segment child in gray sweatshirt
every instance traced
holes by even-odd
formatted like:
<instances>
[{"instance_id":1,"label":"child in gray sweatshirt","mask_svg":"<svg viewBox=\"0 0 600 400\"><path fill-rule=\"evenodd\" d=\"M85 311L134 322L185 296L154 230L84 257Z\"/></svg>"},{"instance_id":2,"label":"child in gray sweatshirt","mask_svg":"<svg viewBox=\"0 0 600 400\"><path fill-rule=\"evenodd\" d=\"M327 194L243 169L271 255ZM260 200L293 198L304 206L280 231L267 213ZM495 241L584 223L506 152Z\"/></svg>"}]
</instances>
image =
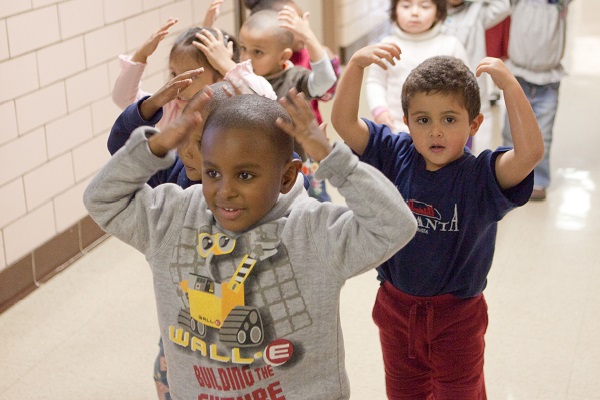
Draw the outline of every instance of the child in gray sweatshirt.
<instances>
[{"instance_id":1,"label":"child in gray sweatshirt","mask_svg":"<svg viewBox=\"0 0 600 400\"><path fill-rule=\"evenodd\" d=\"M159 324L165 350L172 399L348 399L351 392L344 364L344 349L339 312L340 291L346 279L377 267L405 245L416 232L416 221L395 186L377 170L361 162L343 142L332 146L317 125L305 97L293 93L278 102L255 95L236 95L221 104L203 121L198 112L190 107L161 131L141 126L90 183L83 198L92 218L104 229L145 254L153 274ZM204 129L201 140L203 183L184 190L172 183L151 188L145 183L152 174L172 164L176 146L197 129ZM347 206L319 202L307 196L300 171L301 161L293 159L293 138L319 163L318 177L329 180L345 198ZM195 103L201 105L210 98L210 89Z\"/></svg>"}]
</instances>

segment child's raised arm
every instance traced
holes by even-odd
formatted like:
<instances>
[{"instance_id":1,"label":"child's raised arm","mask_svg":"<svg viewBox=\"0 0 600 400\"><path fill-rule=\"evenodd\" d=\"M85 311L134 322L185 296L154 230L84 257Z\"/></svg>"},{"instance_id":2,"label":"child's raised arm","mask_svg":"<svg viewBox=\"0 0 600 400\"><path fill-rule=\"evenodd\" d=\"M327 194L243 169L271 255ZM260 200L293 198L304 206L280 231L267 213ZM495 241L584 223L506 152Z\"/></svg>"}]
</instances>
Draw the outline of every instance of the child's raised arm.
<instances>
[{"instance_id":1,"label":"child's raised arm","mask_svg":"<svg viewBox=\"0 0 600 400\"><path fill-rule=\"evenodd\" d=\"M515 186L528 176L542 158L544 154L544 145L540 130L534 113L528 100L519 83L501 60L496 58L486 57L479 64L476 72L478 77L483 73L489 73L495 84L503 91L514 149L499 156L496 161L496 176L501 187L507 189Z\"/></svg>"},{"instance_id":2,"label":"child's raised arm","mask_svg":"<svg viewBox=\"0 0 600 400\"><path fill-rule=\"evenodd\" d=\"M326 94L336 83L337 76L329 58L328 54L310 27L308 19L310 13L306 12L300 16L293 7L286 5L278 14L279 26L292 32L297 40L303 43L309 54L312 72L308 85L309 95L313 98L319 98Z\"/></svg>"},{"instance_id":3,"label":"child's raised arm","mask_svg":"<svg viewBox=\"0 0 600 400\"><path fill-rule=\"evenodd\" d=\"M220 13L220 7L224 0L213 0L206 12L203 24L203 26L214 27Z\"/></svg>"},{"instance_id":4,"label":"child's raised arm","mask_svg":"<svg viewBox=\"0 0 600 400\"><path fill-rule=\"evenodd\" d=\"M360 155L365 151L369 140L369 133L366 123L359 118L359 107L360 93L363 79L364 69L372 64L376 64L387 70L386 59L390 64L395 65L395 59L400 59L401 50L397 45L389 43L380 43L368 46L357 51L350 59L338 83L336 95L333 105L331 119L334 128L340 136L350 147L353 151Z\"/></svg>"},{"instance_id":5,"label":"child's raised arm","mask_svg":"<svg viewBox=\"0 0 600 400\"><path fill-rule=\"evenodd\" d=\"M194 98L186 108L182 115L168 124L158 133L152 136L148 140L148 145L152 153L159 157L163 157L171 150L175 149L186 142L191 133L202 126L203 122L200 112L208 103L213 95L210 87L206 87L202 93Z\"/></svg>"},{"instance_id":6,"label":"child's raised arm","mask_svg":"<svg viewBox=\"0 0 600 400\"><path fill-rule=\"evenodd\" d=\"M168 29L178 22L178 18L169 18L165 24L159 28L159 30L153 33L132 56L131 61L145 64L147 62L147 58L153 54L156 50L159 44L169 33Z\"/></svg>"},{"instance_id":7,"label":"child's raised arm","mask_svg":"<svg viewBox=\"0 0 600 400\"><path fill-rule=\"evenodd\" d=\"M318 162L325 158L332 150L332 146L329 142L325 132L326 124L322 124L319 128L313 112L303 93L298 93L295 89L291 89L286 97L280 99L279 102L286 110L291 118L291 122L284 121L280 117L276 122L279 127L295 139L297 143L301 145L309 157Z\"/></svg>"},{"instance_id":8,"label":"child's raised arm","mask_svg":"<svg viewBox=\"0 0 600 400\"><path fill-rule=\"evenodd\" d=\"M157 111L171 101L177 98L180 91L184 90L191 84L193 79L204 71L203 67L198 69L187 71L171 79L156 92L142 102L139 108L140 114L145 120L150 120Z\"/></svg>"}]
</instances>

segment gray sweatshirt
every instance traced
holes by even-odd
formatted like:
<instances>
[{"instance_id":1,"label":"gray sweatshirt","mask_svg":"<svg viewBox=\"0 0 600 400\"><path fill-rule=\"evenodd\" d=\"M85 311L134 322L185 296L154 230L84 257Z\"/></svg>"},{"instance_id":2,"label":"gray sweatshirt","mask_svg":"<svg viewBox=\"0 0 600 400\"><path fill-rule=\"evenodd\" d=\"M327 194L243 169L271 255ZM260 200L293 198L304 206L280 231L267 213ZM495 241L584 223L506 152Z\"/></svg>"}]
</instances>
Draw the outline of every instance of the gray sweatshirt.
<instances>
[{"instance_id":1,"label":"gray sweatshirt","mask_svg":"<svg viewBox=\"0 0 600 400\"><path fill-rule=\"evenodd\" d=\"M171 395L174 400L211 399L348 399L350 392L344 361L344 348L339 311L340 291L346 279L374 268L390 257L412 238L417 228L414 218L395 186L377 170L359 161L345 144L337 143L332 153L321 162L317 176L330 182L345 198L347 206L319 202L307 196L300 178L288 194L280 195L277 203L261 221L243 233L225 232L216 223L203 197L201 184L184 190L174 184L165 184L152 189L145 183L150 176L174 163L174 152L161 159L150 152L146 137L156 132L153 128L142 127L134 131L126 146L116 153L90 184L84 193L84 202L94 220L105 230L144 253L153 273L158 319L166 357Z\"/></svg>"}]
</instances>

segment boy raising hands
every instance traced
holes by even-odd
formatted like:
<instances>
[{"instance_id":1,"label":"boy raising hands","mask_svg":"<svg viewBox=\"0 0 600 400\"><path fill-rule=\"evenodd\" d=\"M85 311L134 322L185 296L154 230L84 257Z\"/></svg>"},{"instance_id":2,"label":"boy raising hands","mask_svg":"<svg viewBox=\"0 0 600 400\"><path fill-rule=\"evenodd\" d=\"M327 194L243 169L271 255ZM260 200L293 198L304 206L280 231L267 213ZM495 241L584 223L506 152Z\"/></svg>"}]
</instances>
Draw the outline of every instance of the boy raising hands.
<instances>
[{"instance_id":1,"label":"boy raising hands","mask_svg":"<svg viewBox=\"0 0 600 400\"><path fill-rule=\"evenodd\" d=\"M533 186L533 169L543 155L543 141L532 110L517 80L500 59L484 58L477 67L477 76L487 72L504 94L515 148L499 148L495 151L485 150L476 158L465 146L469 137L476 134L483 120L478 84L474 75L463 62L453 57L441 56L429 58L412 70L402 88L403 118L411 133L393 134L389 127L358 118L358 106L364 69L374 63L386 69L383 59L394 65L400 58L400 49L395 44L378 44L363 48L352 56L339 82L332 112L332 123L337 132L362 160L382 171L396 186L417 219L418 232L411 242L378 268L378 278L382 283L374 306L373 317L379 328L386 376L386 389L389 399L486 399L483 371L484 337L488 320L483 292L492 262L498 221L509 211L528 202Z\"/></svg>"}]
</instances>

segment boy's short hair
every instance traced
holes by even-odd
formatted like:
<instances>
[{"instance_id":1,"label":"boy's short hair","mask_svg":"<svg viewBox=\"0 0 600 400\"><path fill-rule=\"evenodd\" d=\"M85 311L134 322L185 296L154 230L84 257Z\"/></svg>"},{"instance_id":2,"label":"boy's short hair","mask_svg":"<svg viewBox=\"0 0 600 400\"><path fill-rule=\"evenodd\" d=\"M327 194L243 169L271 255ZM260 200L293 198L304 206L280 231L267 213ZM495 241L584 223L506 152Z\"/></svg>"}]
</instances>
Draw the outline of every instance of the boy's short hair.
<instances>
[{"instance_id":1,"label":"boy's short hair","mask_svg":"<svg viewBox=\"0 0 600 400\"><path fill-rule=\"evenodd\" d=\"M444 20L447 16L447 0L432 0L432 2L436 4L437 8L436 19L436 24ZM402 0L392 0L390 6L390 18L391 22L395 24L397 21L397 15L396 10L398 3Z\"/></svg>"},{"instance_id":2,"label":"boy's short hair","mask_svg":"<svg viewBox=\"0 0 600 400\"><path fill-rule=\"evenodd\" d=\"M262 10L269 9L280 11L284 6L288 5L293 7L297 9L297 5L294 1L290 0L243 0L245 7L249 9L251 14L255 13Z\"/></svg>"},{"instance_id":3,"label":"boy's short hair","mask_svg":"<svg viewBox=\"0 0 600 400\"><path fill-rule=\"evenodd\" d=\"M198 64L205 66L209 66L213 69L215 69L210 63L204 53L193 45L192 42L197 41L196 34L199 33L204 36L202 30L204 29L208 30L214 37L218 37L217 33L213 28L207 27L194 27L182 32L176 39L170 51L170 58L177 52L185 52L185 54L193 57ZM239 62L239 46L235 38L223 31L222 30L224 43L226 47L230 41L233 46L233 54L232 58L235 63Z\"/></svg>"},{"instance_id":4,"label":"boy's short hair","mask_svg":"<svg viewBox=\"0 0 600 400\"><path fill-rule=\"evenodd\" d=\"M233 129L267 135L274 146L274 151L281 155L283 163L293 159L294 139L278 127L275 122L279 117L290 123L291 119L283 107L277 101L254 94L240 94L218 102L218 106L213 108L208 116L204 125L204 133L211 129L221 131Z\"/></svg>"},{"instance_id":5,"label":"boy's short hair","mask_svg":"<svg viewBox=\"0 0 600 400\"><path fill-rule=\"evenodd\" d=\"M408 110L412 96L424 92L428 94L440 93L443 94L453 94L460 98L468 113L472 121L480 112L481 104L479 87L475 76L462 60L451 56L436 56L427 59L410 72L402 88L401 100L404 116L408 117Z\"/></svg>"},{"instance_id":6,"label":"boy's short hair","mask_svg":"<svg viewBox=\"0 0 600 400\"><path fill-rule=\"evenodd\" d=\"M280 27L278 17L278 12L271 9L265 9L250 15L243 25L243 26L250 30L258 29L264 33L268 33L272 34L273 38L278 41L280 49L282 50L286 48L292 48L294 44L294 35L290 30Z\"/></svg>"}]
</instances>

